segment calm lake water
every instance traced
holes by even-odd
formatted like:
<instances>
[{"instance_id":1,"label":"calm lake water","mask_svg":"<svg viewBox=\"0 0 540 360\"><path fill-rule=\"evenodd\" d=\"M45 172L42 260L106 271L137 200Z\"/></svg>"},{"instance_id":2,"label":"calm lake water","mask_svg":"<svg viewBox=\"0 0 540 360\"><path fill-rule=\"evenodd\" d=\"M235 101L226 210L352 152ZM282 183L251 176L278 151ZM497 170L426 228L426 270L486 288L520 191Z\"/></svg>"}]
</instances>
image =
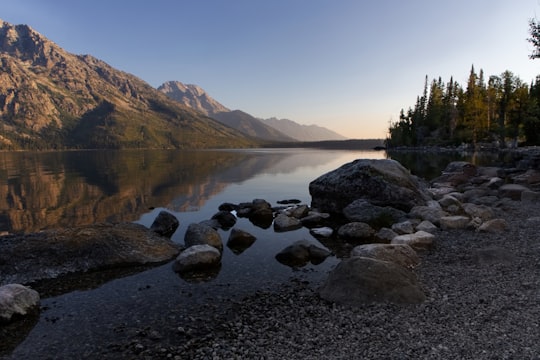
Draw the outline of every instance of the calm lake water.
<instances>
[{"instance_id":1,"label":"calm lake water","mask_svg":"<svg viewBox=\"0 0 540 360\"><path fill-rule=\"evenodd\" d=\"M182 244L187 225L207 219L217 212L220 204L248 202L261 197L276 206L278 200L297 199L308 206L311 200L308 190L309 183L321 175L355 159L363 158L378 159L387 157L386 152L300 149L253 149L247 150L199 151L86 151L34 153L30 152L0 153L0 231L13 233L104 222L136 222L149 226L161 210L168 210L180 220L180 226L171 239ZM201 283L187 282L172 271L171 263L132 274L114 274L99 281L93 280L59 294L42 299L43 310L37 323L30 327L13 354L13 359L54 354L68 356L75 351L84 353L84 344L94 343L127 336L120 330L144 324L149 327L159 329L164 323L181 322L192 307L209 305L217 298L237 298L296 279L318 283L339 260L332 256L321 264L292 269L276 261L274 255L293 242L304 239L331 250L312 236L306 228L284 233L275 233L272 227L265 229L255 226L246 219L240 218L235 227L248 231L257 237L256 243L238 256L225 247L220 271L213 280ZM397 160L421 175L431 177L438 175L447 162L456 158L429 161L425 155L419 154ZM223 241L227 240L229 232L220 230Z\"/></svg>"}]
</instances>

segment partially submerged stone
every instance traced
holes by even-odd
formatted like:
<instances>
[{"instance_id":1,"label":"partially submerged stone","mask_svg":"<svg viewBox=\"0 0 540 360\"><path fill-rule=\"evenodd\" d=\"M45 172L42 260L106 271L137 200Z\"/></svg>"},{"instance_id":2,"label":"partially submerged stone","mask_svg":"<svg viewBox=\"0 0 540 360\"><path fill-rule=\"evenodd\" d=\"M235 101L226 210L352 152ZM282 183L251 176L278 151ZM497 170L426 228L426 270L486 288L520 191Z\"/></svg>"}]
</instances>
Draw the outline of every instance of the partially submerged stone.
<instances>
[{"instance_id":1,"label":"partially submerged stone","mask_svg":"<svg viewBox=\"0 0 540 360\"><path fill-rule=\"evenodd\" d=\"M168 238L159 235L140 224L128 223L113 224L109 223L98 224L55 230L48 230L33 234L4 236L0 242L0 285L12 283L29 283L37 280L54 278L71 273L110 268L160 263L173 259L179 252L179 247Z\"/></svg>"},{"instance_id":2,"label":"partially submerged stone","mask_svg":"<svg viewBox=\"0 0 540 360\"><path fill-rule=\"evenodd\" d=\"M221 261L221 253L214 247L207 244L200 245L195 245L191 246L180 253L173 264L173 270L179 273L183 273L208 270L219 266Z\"/></svg>"}]
</instances>

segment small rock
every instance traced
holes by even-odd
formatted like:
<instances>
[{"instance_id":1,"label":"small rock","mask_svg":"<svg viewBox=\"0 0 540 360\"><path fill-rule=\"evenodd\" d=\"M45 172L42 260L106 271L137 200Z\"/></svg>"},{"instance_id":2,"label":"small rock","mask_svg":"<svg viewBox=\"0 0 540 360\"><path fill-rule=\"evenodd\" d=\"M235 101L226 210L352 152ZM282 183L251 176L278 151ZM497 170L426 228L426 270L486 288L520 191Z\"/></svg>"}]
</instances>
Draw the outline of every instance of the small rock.
<instances>
[{"instance_id":1,"label":"small rock","mask_svg":"<svg viewBox=\"0 0 540 360\"><path fill-rule=\"evenodd\" d=\"M504 231L508 229L508 223L503 219L494 219L487 221L480 225L477 230L480 232L492 232L490 233L500 232Z\"/></svg>"},{"instance_id":2,"label":"small rock","mask_svg":"<svg viewBox=\"0 0 540 360\"><path fill-rule=\"evenodd\" d=\"M295 230L300 228L303 226L301 221L298 219L294 217L288 216L284 214L278 214L274 220L274 230L277 232L283 232Z\"/></svg>"},{"instance_id":3,"label":"small rock","mask_svg":"<svg viewBox=\"0 0 540 360\"><path fill-rule=\"evenodd\" d=\"M416 250L425 250L431 248L433 244L435 237L433 234L423 231L417 231L416 233L410 234L400 235L391 240L391 244L406 244Z\"/></svg>"},{"instance_id":4,"label":"small rock","mask_svg":"<svg viewBox=\"0 0 540 360\"><path fill-rule=\"evenodd\" d=\"M457 216L449 216L441 217L440 220L440 225L441 229L466 229L470 221L470 218L465 216L459 216L455 215Z\"/></svg>"}]
</instances>

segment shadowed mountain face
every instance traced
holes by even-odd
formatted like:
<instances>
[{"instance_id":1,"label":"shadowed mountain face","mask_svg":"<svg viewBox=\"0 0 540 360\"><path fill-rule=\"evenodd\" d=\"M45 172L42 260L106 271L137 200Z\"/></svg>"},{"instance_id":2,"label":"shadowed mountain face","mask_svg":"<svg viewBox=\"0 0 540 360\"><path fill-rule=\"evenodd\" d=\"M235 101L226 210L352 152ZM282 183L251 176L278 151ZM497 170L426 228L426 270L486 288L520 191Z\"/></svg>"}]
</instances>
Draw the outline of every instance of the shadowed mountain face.
<instances>
[{"instance_id":1,"label":"shadowed mountain face","mask_svg":"<svg viewBox=\"0 0 540 360\"><path fill-rule=\"evenodd\" d=\"M253 146L254 142L230 128L190 108L172 100L137 77L113 68L104 62L89 55L77 55L71 54L26 25L13 25L0 20L0 149L85 148L196 148Z\"/></svg>"}]
</instances>

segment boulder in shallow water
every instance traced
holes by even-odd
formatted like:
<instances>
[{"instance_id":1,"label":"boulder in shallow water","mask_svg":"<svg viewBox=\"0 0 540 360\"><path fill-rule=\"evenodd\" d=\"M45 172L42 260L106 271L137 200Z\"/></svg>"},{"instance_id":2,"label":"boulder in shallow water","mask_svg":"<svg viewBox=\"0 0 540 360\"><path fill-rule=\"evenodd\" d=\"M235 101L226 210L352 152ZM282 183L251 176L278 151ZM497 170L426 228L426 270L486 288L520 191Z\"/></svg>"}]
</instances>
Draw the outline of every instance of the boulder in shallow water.
<instances>
[{"instance_id":1,"label":"boulder in shallow water","mask_svg":"<svg viewBox=\"0 0 540 360\"><path fill-rule=\"evenodd\" d=\"M109 223L104 223L57 230L48 230L32 234L3 236L0 242L0 285L12 283L27 283L43 279L49 279L70 273L119 267L160 263L173 259L179 252L179 246L166 237L161 236L140 224L128 223L113 224Z\"/></svg>"},{"instance_id":2,"label":"boulder in shallow water","mask_svg":"<svg viewBox=\"0 0 540 360\"><path fill-rule=\"evenodd\" d=\"M201 245L206 244L214 247L221 252L223 249L223 245L221 237L216 229L208 225L200 223L193 223L188 226L184 238L185 247L189 247L195 245Z\"/></svg>"},{"instance_id":3,"label":"boulder in shallow water","mask_svg":"<svg viewBox=\"0 0 540 360\"><path fill-rule=\"evenodd\" d=\"M168 238L172 237L172 236L179 226L179 222L177 218L172 214L166 211L160 211L160 212L152 224L151 223L150 229L162 236L168 237Z\"/></svg>"},{"instance_id":4,"label":"boulder in shallow water","mask_svg":"<svg viewBox=\"0 0 540 360\"><path fill-rule=\"evenodd\" d=\"M432 197L426 190L426 186L408 170L395 160L383 159L376 160L370 159L359 159L344 165L337 169L323 175L313 181L309 185L309 191L312 198L311 206L325 212L336 213L342 213L344 208L356 200L363 199L377 206L389 206L408 212L413 206L422 205Z\"/></svg>"},{"instance_id":5,"label":"boulder in shallow water","mask_svg":"<svg viewBox=\"0 0 540 360\"><path fill-rule=\"evenodd\" d=\"M195 245L191 246L178 255L173 264L173 271L180 273L185 273L189 272L209 270L219 266L221 262L221 253L215 247L205 244L201 245Z\"/></svg>"}]
</instances>

